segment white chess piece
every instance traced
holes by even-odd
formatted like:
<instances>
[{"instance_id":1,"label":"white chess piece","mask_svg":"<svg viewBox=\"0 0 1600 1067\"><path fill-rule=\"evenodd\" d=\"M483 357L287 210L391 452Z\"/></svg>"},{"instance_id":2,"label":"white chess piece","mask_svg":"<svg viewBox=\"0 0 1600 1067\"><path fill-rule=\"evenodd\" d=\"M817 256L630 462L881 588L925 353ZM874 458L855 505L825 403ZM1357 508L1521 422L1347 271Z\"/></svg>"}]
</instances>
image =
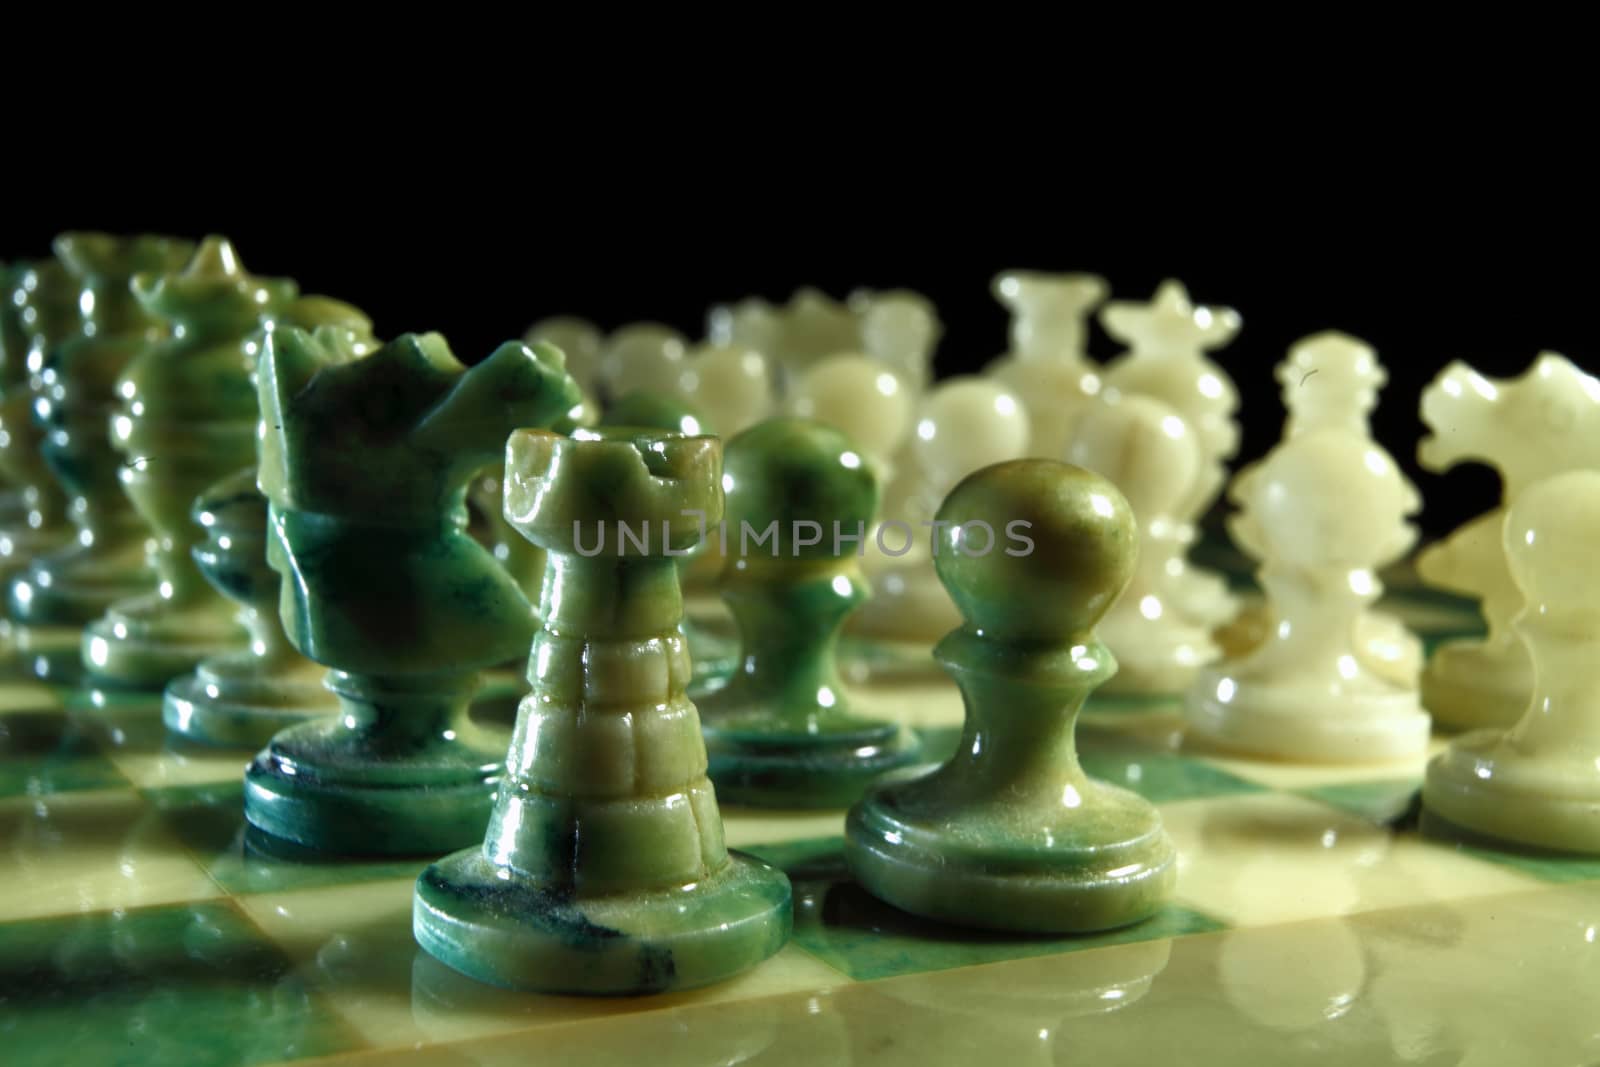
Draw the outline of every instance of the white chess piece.
<instances>
[{"instance_id":1,"label":"white chess piece","mask_svg":"<svg viewBox=\"0 0 1600 1067\"><path fill-rule=\"evenodd\" d=\"M707 344L693 349L681 366L674 393L703 415L719 437L728 438L772 414L775 404L773 374L767 357L758 351L744 346Z\"/></svg>"},{"instance_id":2,"label":"white chess piece","mask_svg":"<svg viewBox=\"0 0 1600 1067\"><path fill-rule=\"evenodd\" d=\"M1118 662L1117 674L1099 690L1107 694L1179 694L1186 690L1201 667L1219 655L1207 629L1172 607L1171 594L1187 565L1185 554L1192 539L1192 528L1172 517L1188 496L1200 471L1201 448L1191 428L1171 407L1146 396L1126 396L1114 401L1098 401L1080 416L1065 450L1065 460L1104 475L1121 489L1139 522L1139 553L1134 575L1118 600L1097 626L1097 633Z\"/></svg>"},{"instance_id":3,"label":"white chess piece","mask_svg":"<svg viewBox=\"0 0 1600 1067\"><path fill-rule=\"evenodd\" d=\"M1535 681L1524 714L1512 728L1475 731L1461 736L1429 766L1423 792L1425 810L1447 822L1499 839L1558 850L1600 854L1600 658L1594 653L1600 642L1600 584L1594 564L1594 546L1600 542L1600 470L1578 470L1556 475L1522 491L1509 506L1502 541L1514 581L1525 597L1525 607L1512 624L1529 651Z\"/></svg>"},{"instance_id":4,"label":"white chess piece","mask_svg":"<svg viewBox=\"0 0 1600 1067\"><path fill-rule=\"evenodd\" d=\"M857 317L861 349L867 355L892 369L917 394L926 389L932 376L932 358L943 329L933 305L926 297L909 290L894 290L879 292L860 290L851 294L848 304Z\"/></svg>"},{"instance_id":5,"label":"white chess piece","mask_svg":"<svg viewBox=\"0 0 1600 1067\"><path fill-rule=\"evenodd\" d=\"M880 485L888 481L893 473L893 460L911 432L915 410L914 393L893 369L863 354L840 354L818 361L793 380L784 407L791 414L817 419L842 431L872 462L880 475Z\"/></svg>"},{"instance_id":6,"label":"white chess piece","mask_svg":"<svg viewBox=\"0 0 1600 1067\"><path fill-rule=\"evenodd\" d=\"M1512 725L1521 716L1533 684L1532 663L1509 623L1524 601L1512 578L1500 537L1507 508L1529 484L1567 470L1600 467L1600 382L1557 354L1544 352L1517 380L1488 379L1459 361L1446 368L1422 394L1421 416L1432 432L1418 447L1418 460L1428 470L1443 471L1461 462L1480 461L1497 468L1502 478L1502 505L1472 520L1419 554L1417 572L1431 585L1479 598L1488 636L1447 642L1435 651L1422 673L1423 702L1437 722L1459 729Z\"/></svg>"},{"instance_id":7,"label":"white chess piece","mask_svg":"<svg viewBox=\"0 0 1600 1067\"><path fill-rule=\"evenodd\" d=\"M1204 451L1201 474L1180 513L1191 523L1198 522L1215 502L1227 478L1227 462L1237 453L1240 433L1235 414L1240 403L1236 387L1225 371L1204 353L1228 345L1242 326L1239 314L1231 309L1193 305L1181 281L1165 280L1148 303L1115 300L1102 307L1099 318L1107 333L1127 346L1126 352L1107 363L1100 376L1102 388L1110 393L1149 395L1172 406L1194 429ZM1180 606L1199 621L1215 626L1228 622L1238 608L1220 576L1192 566L1179 599Z\"/></svg>"},{"instance_id":8,"label":"white chess piece","mask_svg":"<svg viewBox=\"0 0 1600 1067\"><path fill-rule=\"evenodd\" d=\"M1017 396L986 377L961 376L945 380L921 399L913 434L902 454L883 509L883 516L862 561L873 584L873 595L851 619L852 632L908 641L933 641L961 623L960 617L934 572L931 548L933 519L942 500L965 475L992 464L1025 456L1029 439L1028 417Z\"/></svg>"},{"instance_id":9,"label":"white chess piece","mask_svg":"<svg viewBox=\"0 0 1600 1067\"><path fill-rule=\"evenodd\" d=\"M1008 271L997 276L991 286L996 299L1011 312L1010 345L1007 354L989 364L984 372L1014 391L1022 400L1028 412L1033 438L1029 447L1030 454L1059 460L1071 434L1074 420L1088 407L1100 390L1098 368L1086 355L1088 317L1110 292L1103 278L1090 274L1050 274L1028 271Z\"/></svg>"},{"instance_id":10,"label":"white chess piece","mask_svg":"<svg viewBox=\"0 0 1600 1067\"><path fill-rule=\"evenodd\" d=\"M600 359L604 344L604 336L601 330L590 321L572 316L557 316L544 319L536 323L525 332L524 339L527 343L548 342L561 349L566 359L565 368L587 396L594 396L598 382Z\"/></svg>"},{"instance_id":11,"label":"white chess piece","mask_svg":"<svg viewBox=\"0 0 1600 1067\"><path fill-rule=\"evenodd\" d=\"M1374 572L1405 554L1416 534L1407 520L1421 502L1390 456L1349 418L1325 418L1349 404L1349 390L1334 389L1324 398L1303 397L1296 403L1306 415L1292 421L1297 431L1236 479L1229 496L1243 508L1229 523L1235 542L1263 562L1259 573L1274 624L1265 640L1246 654L1203 670L1187 696L1186 713L1190 734L1204 742L1265 757L1320 762L1384 761L1420 757L1428 740L1429 718L1420 708L1416 688L1373 667L1358 623L1383 590Z\"/></svg>"},{"instance_id":12,"label":"white chess piece","mask_svg":"<svg viewBox=\"0 0 1600 1067\"><path fill-rule=\"evenodd\" d=\"M1274 372L1288 413L1283 434L1286 440L1308 431L1335 429L1369 438L1371 411L1376 407L1378 392L1387 381L1387 374L1369 344L1340 331L1323 331L1296 342ZM1396 617L1377 610L1364 611L1354 623L1357 653L1368 667L1399 684L1415 686L1423 662L1422 642ZM1231 628L1236 633L1249 629L1264 639L1273 622L1268 616L1252 622L1246 615L1264 616L1268 605L1260 602L1244 610ZM1251 645L1245 644L1237 651L1247 651Z\"/></svg>"},{"instance_id":13,"label":"white chess piece","mask_svg":"<svg viewBox=\"0 0 1600 1067\"><path fill-rule=\"evenodd\" d=\"M687 355L687 345L682 335L670 327L655 323L636 323L617 329L607 339L600 358L598 379L608 403L634 391L642 390L675 396Z\"/></svg>"}]
</instances>

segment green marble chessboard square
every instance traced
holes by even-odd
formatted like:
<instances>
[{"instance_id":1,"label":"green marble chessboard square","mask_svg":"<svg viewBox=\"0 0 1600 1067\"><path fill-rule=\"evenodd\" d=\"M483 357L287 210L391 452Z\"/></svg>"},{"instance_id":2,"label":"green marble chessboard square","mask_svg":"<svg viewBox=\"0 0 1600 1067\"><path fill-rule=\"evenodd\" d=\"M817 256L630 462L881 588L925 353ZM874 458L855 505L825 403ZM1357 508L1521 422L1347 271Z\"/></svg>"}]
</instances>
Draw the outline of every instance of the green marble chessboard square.
<instances>
[{"instance_id":1,"label":"green marble chessboard square","mask_svg":"<svg viewBox=\"0 0 1600 1067\"><path fill-rule=\"evenodd\" d=\"M243 811L243 785L242 781L143 790L143 795L205 872L229 894L243 895L280 892L381 881L418 875L429 862L427 858L365 859L304 853L284 844L270 842L248 828Z\"/></svg>"},{"instance_id":2,"label":"green marble chessboard square","mask_svg":"<svg viewBox=\"0 0 1600 1067\"><path fill-rule=\"evenodd\" d=\"M29 795L36 796L68 791L127 787L128 782L101 750L93 732L62 709L13 710L0 714L0 798Z\"/></svg>"},{"instance_id":3,"label":"green marble chessboard square","mask_svg":"<svg viewBox=\"0 0 1600 1067\"><path fill-rule=\"evenodd\" d=\"M60 1064L180 1063L197 1067L280 1062L327 1055L359 1047L358 1040L336 1013L296 977L288 960L230 902L211 901L0 924L0 1059L9 1067L55 1067Z\"/></svg>"}]
</instances>

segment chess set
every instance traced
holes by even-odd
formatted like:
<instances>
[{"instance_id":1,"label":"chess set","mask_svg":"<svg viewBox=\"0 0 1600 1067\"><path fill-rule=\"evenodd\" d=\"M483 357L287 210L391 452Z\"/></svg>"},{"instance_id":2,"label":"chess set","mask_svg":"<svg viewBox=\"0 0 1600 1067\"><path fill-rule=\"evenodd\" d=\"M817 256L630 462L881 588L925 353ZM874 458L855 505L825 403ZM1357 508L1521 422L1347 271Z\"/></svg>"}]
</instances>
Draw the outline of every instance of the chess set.
<instances>
[{"instance_id":1,"label":"chess set","mask_svg":"<svg viewBox=\"0 0 1600 1067\"><path fill-rule=\"evenodd\" d=\"M74 233L0 276L0 579L0 1062L750 1064L1147 1062L1584 1063L1600 1062L1600 729L1589 558L1600 534L1600 381L1550 353L1511 381L1450 364L1423 394L1423 466L1487 462L1503 476L1502 506L1414 553L1421 499L1367 425L1386 377L1372 348L1338 332L1306 337L1277 368L1287 422L1277 448L1236 472L1238 393L1220 362L1241 321L1167 281L1150 300L1114 300L1099 277L1008 272L993 287L1013 317L1009 349L980 374L935 380L936 309L907 290L714 307L701 343L664 326L547 319L468 367L437 333L379 339L358 307L248 272L229 242ZM1102 366L1084 353L1093 315L1126 352Z\"/></svg>"}]
</instances>

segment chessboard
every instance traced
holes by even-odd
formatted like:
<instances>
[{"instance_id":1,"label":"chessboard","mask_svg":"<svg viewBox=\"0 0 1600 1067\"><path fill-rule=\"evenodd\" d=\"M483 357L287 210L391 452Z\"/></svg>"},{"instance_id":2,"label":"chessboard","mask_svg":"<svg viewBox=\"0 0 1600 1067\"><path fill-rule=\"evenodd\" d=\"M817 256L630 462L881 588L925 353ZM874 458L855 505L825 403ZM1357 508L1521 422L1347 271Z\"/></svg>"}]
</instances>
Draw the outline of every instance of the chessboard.
<instances>
[{"instance_id":1,"label":"chessboard","mask_svg":"<svg viewBox=\"0 0 1600 1067\"><path fill-rule=\"evenodd\" d=\"M1179 710L1169 701L1091 700L1077 734L1085 769L1154 801L1180 853L1177 898L1153 919L1106 934L1070 937L999 935L936 925L879 903L851 882L840 857L843 812L763 812L723 805L728 843L784 868L795 886L794 937L776 958L721 986L651 997L578 999L507 992L459 976L416 947L411 934L413 881L427 860L381 862L288 856L245 833L240 778L248 753L197 748L163 731L159 697L5 681L0 695L0 1063L327 1064L920 1064L1147 1063L1163 1053L1191 1063L1595 1063L1600 1054L1594 1010L1600 983L1588 948L1600 927L1600 863L1426 837L1416 826L1421 763L1322 768L1200 755L1182 747ZM933 756L953 750L963 709L953 684L934 673L874 668L918 658L879 649L864 657L863 704L916 727ZM1469 603L1396 580L1384 604L1431 642L1479 627Z\"/></svg>"}]
</instances>

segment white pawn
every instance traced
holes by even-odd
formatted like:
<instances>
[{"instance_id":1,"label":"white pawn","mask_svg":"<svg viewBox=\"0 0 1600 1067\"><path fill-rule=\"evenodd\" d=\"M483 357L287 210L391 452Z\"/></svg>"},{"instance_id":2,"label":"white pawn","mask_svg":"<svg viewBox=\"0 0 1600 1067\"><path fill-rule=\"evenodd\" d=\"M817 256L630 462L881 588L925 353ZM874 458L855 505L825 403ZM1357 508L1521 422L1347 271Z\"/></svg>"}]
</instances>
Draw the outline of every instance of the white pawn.
<instances>
[{"instance_id":1,"label":"white pawn","mask_svg":"<svg viewBox=\"0 0 1600 1067\"><path fill-rule=\"evenodd\" d=\"M636 323L617 329L607 339L600 358L598 381L607 403L638 390L675 395L687 356L687 346L682 334L670 327L656 323Z\"/></svg>"},{"instance_id":2,"label":"white pawn","mask_svg":"<svg viewBox=\"0 0 1600 1067\"><path fill-rule=\"evenodd\" d=\"M1109 362L1101 374L1102 388L1110 393L1149 395L1172 406L1194 429L1204 451L1201 474L1179 513L1190 523L1196 522L1211 508L1227 479L1227 461L1237 454L1240 430L1235 415L1239 405L1238 390L1226 372L1204 353L1227 345L1241 328L1241 318L1233 309L1194 306L1180 281L1165 280L1148 303L1113 301L1102 307L1099 318L1107 333L1127 346L1127 352ZM1179 597L1181 608L1203 623L1219 626L1233 617L1237 607L1220 576L1192 567Z\"/></svg>"},{"instance_id":3,"label":"white pawn","mask_svg":"<svg viewBox=\"0 0 1600 1067\"><path fill-rule=\"evenodd\" d=\"M910 434L915 413L915 398L912 390L891 368L863 354L840 354L819 360L792 381L785 406L788 413L820 420L843 432L865 455L878 472L880 485L888 483L893 474L893 460Z\"/></svg>"},{"instance_id":4,"label":"white pawn","mask_svg":"<svg viewBox=\"0 0 1600 1067\"><path fill-rule=\"evenodd\" d=\"M921 399L913 435L901 455L881 509L883 517L865 549L864 566L873 585L873 595L851 619L852 631L891 640L933 641L961 624L960 616L934 573L931 523L943 499L963 477L981 468L1028 454L1029 420L1017 396L995 382L973 376L947 379Z\"/></svg>"},{"instance_id":5,"label":"white pawn","mask_svg":"<svg viewBox=\"0 0 1600 1067\"><path fill-rule=\"evenodd\" d=\"M1487 379L1460 361L1449 365L1422 394L1421 417L1433 433L1419 444L1418 460L1428 470L1443 471L1461 462L1482 461L1498 469L1502 480L1502 505L1472 520L1419 555L1416 569L1429 584L1478 598L1487 626L1486 638L1448 641L1433 653L1422 674L1423 702L1438 723L1460 729L1511 725L1521 716L1533 684L1532 662L1509 623L1524 601L1512 579L1501 538L1507 508L1530 484L1568 470L1600 467L1600 382L1556 353L1544 353L1516 380Z\"/></svg>"},{"instance_id":6,"label":"white pawn","mask_svg":"<svg viewBox=\"0 0 1600 1067\"><path fill-rule=\"evenodd\" d=\"M1077 420L1063 458L1107 477L1123 491L1139 523L1139 554L1133 578L1096 629L1118 663L1118 672L1099 692L1150 695L1183 693L1200 668L1219 654L1206 629L1172 607L1171 592L1187 566L1185 555L1192 538L1186 525L1172 520L1199 475L1201 448L1189 425L1168 406L1150 397L1128 396L1115 401L1099 401Z\"/></svg>"},{"instance_id":7,"label":"white pawn","mask_svg":"<svg viewBox=\"0 0 1600 1067\"><path fill-rule=\"evenodd\" d=\"M1009 352L985 367L985 373L1014 391L1026 405L1033 434L1029 449L1033 456L1059 459L1071 434L1073 422L1092 402L1101 388L1097 367L1085 354L1089 315L1110 292L1105 280L1093 274L1049 274L1027 271L1009 271L995 277L991 292L1011 313Z\"/></svg>"},{"instance_id":8,"label":"white pawn","mask_svg":"<svg viewBox=\"0 0 1600 1067\"><path fill-rule=\"evenodd\" d=\"M1509 508L1502 540L1513 578L1527 602L1513 624L1530 653L1535 681L1523 717L1509 730L1488 729L1463 735L1429 766L1423 791L1424 809L1446 822L1499 839L1564 851L1600 853L1600 659L1594 652L1600 641L1600 586L1594 562L1594 546L1600 542L1600 471L1580 470L1557 475L1521 492Z\"/></svg>"},{"instance_id":9,"label":"white pawn","mask_svg":"<svg viewBox=\"0 0 1600 1067\"><path fill-rule=\"evenodd\" d=\"M892 369L909 387L919 393L926 389L932 376L932 358L943 329L933 305L926 297L908 290L876 292L860 290L850 295L849 305L857 316L861 350L869 356Z\"/></svg>"},{"instance_id":10,"label":"white pawn","mask_svg":"<svg viewBox=\"0 0 1600 1067\"><path fill-rule=\"evenodd\" d=\"M718 436L728 438L772 414L775 403L772 372L767 357L757 350L737 345L705 344L694 349L683 363L673 392L704 417Z\"/></svg>"},{"instance_id":11,"label":"white pawn","mask_svg":"<svg viewBox=\"0 0 1600 1067\"><path fill-rule=\"evenodd\" d=\"M1318 762L1377 762L1421 757L1428 741L1429 719L1420 707L1415 686L1373 667L1359 623L1383 589L1374 572L1404 555L1416 536L1407 520L1421 500L1392 460L1355 421L1337 413L1351 403L1351 392L1340 387L1324 395L1307 392L1297 400L1296 432L1235 480L1230 496L1242 509L1229 524L1236 542L1263 562L1259 574L1274 624L1264 641L1246 653L1202 671L1185 702L1190 735L1217 746L1265 757Z\"/></svg>"}]
</instances>

